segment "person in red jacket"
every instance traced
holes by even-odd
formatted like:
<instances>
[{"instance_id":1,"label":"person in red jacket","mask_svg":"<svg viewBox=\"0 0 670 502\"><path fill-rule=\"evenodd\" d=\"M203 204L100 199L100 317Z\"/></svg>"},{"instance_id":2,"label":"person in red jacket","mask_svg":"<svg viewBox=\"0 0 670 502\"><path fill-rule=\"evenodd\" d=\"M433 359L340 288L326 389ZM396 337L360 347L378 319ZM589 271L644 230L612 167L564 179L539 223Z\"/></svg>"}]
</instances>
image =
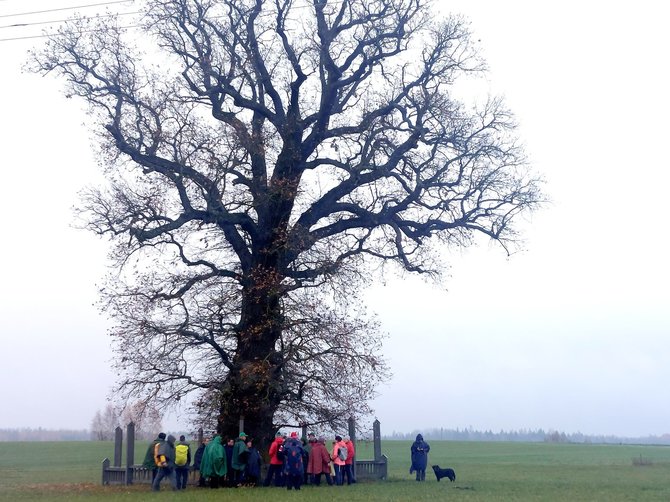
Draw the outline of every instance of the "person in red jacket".
<instances>
[{"instance_id":1,"label":"person in red jacket","mask_svg":"<svg viewBox=\"0 0 670 502\"><path fill-rule=\"evenodd\" d=\"M316 486L320 486L321 475L325 474L328 485L333 485L333 481L330 474L330 457L325 444L325 437L319 437L317 441L312 443L312 447L310 451L307 469L308 474L310 475L312 484Z\"/></svg>"},{"instance_id":2,"label":"person in red jacket","mask_svg":"<svg viewBox=\"0 0 670 502\"><path fill-rule=\"evenodd\" d=\"M347 484L349 485L356 482L354 468L355 448L353 442L347 435L343 440L346 445L348 452L347 458L345 461L344 475L347 479Z\"/></svg>"},{"instance_id":3,"label":"person in red jacket","mask_svg":"<svg viewBox=\"0 0 670 502\"><path fill-rule=\"evenodd\" d=\"M340 449L344 449L344 450L348 456L348 450L346 445L343 441L341 435L336 435L332 450L331 459L332 459L335 472L335 481L337 486L343 485L343 476L345 465L345 459L342 459L340 453Z\"/></svg>"},{"instance_id":4,"label":"person in red jacket","mask_svg":"<svg viewBox=\"0 0 670 502\"><path fill-rule=\"evenodd\" d=\"M269 448L270 462L269 468L264 482L264 486L269 487L274 475L274 485L278 487L283 485L284 482L282 473L284 460L283 459L283 449L284 439L281 433L279 432L275 435L275 439Z\"/></svg>"}]
</instances>

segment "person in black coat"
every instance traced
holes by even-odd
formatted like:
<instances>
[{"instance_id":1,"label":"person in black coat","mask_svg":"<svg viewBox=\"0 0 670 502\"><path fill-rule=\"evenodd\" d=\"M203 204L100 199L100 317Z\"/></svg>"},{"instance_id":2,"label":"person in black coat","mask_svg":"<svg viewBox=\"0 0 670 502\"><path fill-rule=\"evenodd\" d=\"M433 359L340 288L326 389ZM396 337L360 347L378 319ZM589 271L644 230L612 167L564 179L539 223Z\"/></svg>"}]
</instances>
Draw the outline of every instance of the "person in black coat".
<instances>
[{"instance_id":1,"label":"person in black coat","mask_svg":"<svg viewBox=\"0 0 670 502\"><path fill-rule=\"evenodd\" d=\"M226 487L232 487L236 486L234 471L231 466L232 466L233 453L235 440L229 437L224 445L224 450L226 455L226 459L228 470L226 477Z\"/></svg>"},{"instance_id":2,"label":"person in black coat","mask_svg":"<svg viewBox=\"0 0 670 502\"><path fill-rule=\"evenodd\" d=\"M261 464L262 460L259 452L253 445L252 441L250 439L247 443L248 450L246 459L245 476L244 474L245 484L251 486L257 486L261 475Z\"/></svg>"},{"instance_id":3,"label":"person in black coat","mask_svg":"<svg viewBox=\"0 0 670 502\"><path fill-rule=\"evenodd\" d=\"M198 486L201 487L207 486L206 485L205 479L200 472L200 468L205 448L207 443L207 439L203 439L203 442L199 446L196 451L194 455L193 468L194 470L198 470L199 476Z\"/></svg>"},{"instance_id":4,"label":"person in black coat","mask_svg":"<svg viewBox=\"0 0 670 502\"><path fill-rule=\"evenodd\" d=\"M411 461L410 474L416 471L416 481L425 481L425 473L428 461L428 453L430 449L429 443L425 442L422 435L418 434L415 441L411 447Z\"/></svg>"}]
</instances>

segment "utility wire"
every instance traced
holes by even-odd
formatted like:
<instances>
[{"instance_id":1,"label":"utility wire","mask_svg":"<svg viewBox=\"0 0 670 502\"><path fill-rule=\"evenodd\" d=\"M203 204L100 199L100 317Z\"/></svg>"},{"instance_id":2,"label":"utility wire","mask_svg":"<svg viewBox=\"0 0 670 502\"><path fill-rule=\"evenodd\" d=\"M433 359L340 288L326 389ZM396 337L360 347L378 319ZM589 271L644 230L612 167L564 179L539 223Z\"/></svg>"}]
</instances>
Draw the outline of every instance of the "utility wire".
<instances>
[{"instance_id":1,"label":"utility wire","mask_svg":"<svg viewBox=\"0 0 670 502\"><path fill-rule=\"evenodd\" d=\"M35 35L18 37L6 38L0 39L0 42L5 42L22 40L42 38L46 38L52 36L51 34L43 34L39 35ZM125 30L137 28L142 27L139 25L132 25L119 27L117 29L121 30ZM78 33L90 33L99 32L105 30L95 29L89 30L84 30Z\"/></svg>"},{"instance_id":2,"label":"utility wire","mask_svg":"<svg viewBox=\"0 0 670 502\"><path fill-rule=\"evenodd\" d=\"M33 22L27 23L17 23L9 25L0 25L0 29L15 28L19 28L56 23L61 23L66 22L71 20L71 18L65 19ZM89 16L78 18L84 20L104 18L112 17L117 16L124 16L138 14L141 12L137 11L134 12L105 14L103 14L96 16ZM5 0L0 0L0 1L7 1Z\"/></svg>"},{"instance_id":3,"label":"utility wire","mask_svg":"<svg viewBox=\"0 0 670 502\"><path fill-rule=\"evenodd\" d=\"M23 16L46 13L78 9L107 5L125 3L131 3L135 0L114 0L116 1L111 1L67 7L28 12L9 14L0 15L0 18L16 17Z\"/></svg>"},{"instance_id":4,"label":"utility wire","mask_svg":"<svg viewBox=\"0 0 670 502\"><path fill-rule=\"evenodd\" d=\"M86 5L78 7L59 8L55 9L18 14L8 15L0 15L0 18L12 17L16 16L58 11L112 4L125 3L131 3L136 0L119 0L113 1ZM35 25L65 22L69 20L55 20L51 21L38 22L0 26L0 29L7 28L12 28L27 27ZM43 34L39 35L33 35L5 38L1 38L0 42L6 42L33 39L46 38L52 35L49 34ZM130 12L128 13L117 13L98 16L99 17L106 17L136 14L140 12ZM131 26L119 27L121 30L140 28L140 25L129 25ZM312 8L308 5L303 6L295 6L291 9L297 9ZM93 29L84 31L81 33L92 33L100 30ZM263 13L260 17L270 16L274 16L274 13ZM90 19L93 17L84 17L81 19ZM215 18L226 17L224 16L216 16ZM335 5L342 2L334 2ZM9 0L0 0L0 2L5 1Z\"/></svg>"}]
</instances>

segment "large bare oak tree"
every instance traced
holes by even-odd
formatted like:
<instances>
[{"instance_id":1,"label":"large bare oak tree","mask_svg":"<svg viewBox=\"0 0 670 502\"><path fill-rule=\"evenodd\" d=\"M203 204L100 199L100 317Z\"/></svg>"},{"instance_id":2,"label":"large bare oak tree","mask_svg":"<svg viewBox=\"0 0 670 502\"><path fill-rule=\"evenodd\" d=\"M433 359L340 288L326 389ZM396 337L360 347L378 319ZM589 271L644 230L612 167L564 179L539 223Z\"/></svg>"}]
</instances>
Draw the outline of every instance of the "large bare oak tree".
<instances>
[{"instance_id":1,"label":"large bare oak tree","mask_svg":"<svg viewBox=\"0 0 670 502\"><path fill-rule=\"evenodd\" d=\"M220 432L235 433L242 415L247 432L264 442L278 425L301 422L337 424L348 416L365 413L376 383L387 375L376 321L359 305L359 290L373 271L392 263L409 272L436 274L440 269L439 248L470 245L479 233L511 249L519 238L513 225L519 215L540 202L539 182L530 172L516 138L514 121L499 99L483 99L479 106L467 105L455 92L455 83L484 70L465 22L456 16L438 21L425 0L146 0L145 11L136 25L112 18L74 20L59 30L33 59L36 71L64 75L70 93L87 101L99 139L101 162L109 184L84 193L81 209L90 229L112 238L115 269L102 292L103 304L113 319L121 390L130 398L142 397L165 403L196 392L199 412L216 420Z\"/></svg>"}]
</instances>

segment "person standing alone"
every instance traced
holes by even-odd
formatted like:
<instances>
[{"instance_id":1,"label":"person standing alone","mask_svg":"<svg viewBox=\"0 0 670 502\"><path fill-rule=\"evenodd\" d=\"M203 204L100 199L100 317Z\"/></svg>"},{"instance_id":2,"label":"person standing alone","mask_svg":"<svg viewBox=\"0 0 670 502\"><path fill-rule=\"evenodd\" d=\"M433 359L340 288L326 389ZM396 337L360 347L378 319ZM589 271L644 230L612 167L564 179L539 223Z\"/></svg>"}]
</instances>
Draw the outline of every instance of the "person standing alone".
<instances>
[{"instance_id":1,"label":"person standing alone","mask_svg":"<svg viewBox=\"0 0 670 502\"><path fill-rule=\"evenodd\" d=\"M416 470L416 481L425 481L425 473L428 461L428 453L430 449L429 443L425 442L422 435L418 434L415 441L411 447L411 460L410 475Z\"/></svg>"}]
</instances>

